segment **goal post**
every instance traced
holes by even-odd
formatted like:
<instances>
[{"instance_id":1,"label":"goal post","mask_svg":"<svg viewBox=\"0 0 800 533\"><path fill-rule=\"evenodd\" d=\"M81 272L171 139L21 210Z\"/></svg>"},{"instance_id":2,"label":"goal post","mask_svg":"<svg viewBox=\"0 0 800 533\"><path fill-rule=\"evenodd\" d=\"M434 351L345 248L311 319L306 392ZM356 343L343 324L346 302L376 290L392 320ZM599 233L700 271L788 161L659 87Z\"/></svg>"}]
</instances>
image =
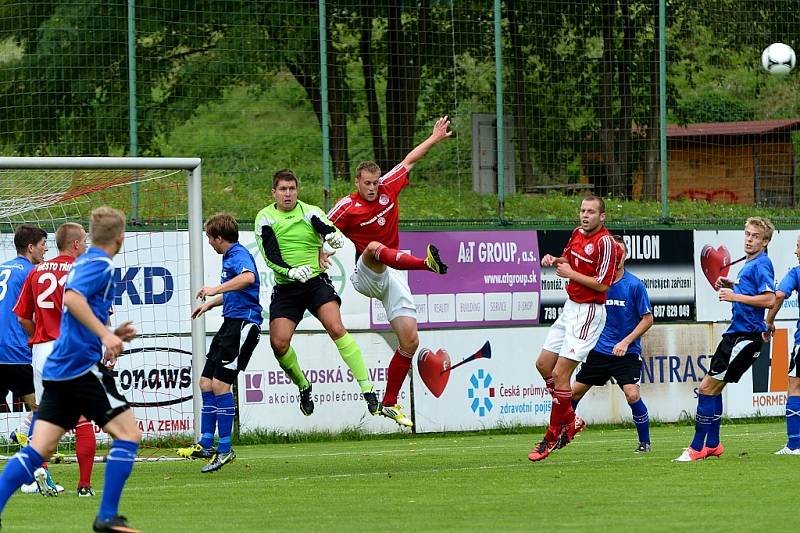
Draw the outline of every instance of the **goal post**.
<instances>
[{"instance_id":1,"label":"goal post","mask_svg":"<svg viewBox=\"0 0 800 533\"><path fill-rule=\"evenodd\" d=\"M188 231L188 294L179 295L180 304L190 303L204 283L202 190L201 158L116 157L0 157L0 223L4 227L31 221L51 221L49 234L59 222L66 222L76 215L63 205L81 198L88 210L108 201L109 196L95 200L92 194L118 187L123 191L135 183L141 183L159 179L170 174L158 171L187 172L185 192L186 206L185 224ZM206 343L205 316L190 321L191 346L192 427L195 439L199 438L202 401L198 378L203 367ZM169 250L169 245L164 243L162 253L165 257L171 253L180 261L181 250ZM32 173L45 173L39 180L31 180ZM152 301L153 283L151 278L149 288ZM133 232L137 228L129 225L126 232ZM185 330L170 333L186 335ZM152 240L145 238L143 248ZM173 372L169 379L174 380L177 374ZM160 404L169 405L169 400L163 400ZM143 255L148 255L151 251L143 250ZM158 319L153 319L154 325L158 326ZM152 337L158 337L161 333L155 332ZM157 372L155 380L162 379ZM160 199L167 205L170 200ZM185 315L189 316L190 311L186 308ZM57 215L53 215L53 209L57 209ZM124 205L122 196L117 197ZM140 222L147 218L140 216ZM164 293L171 287L164 287Z\"/></svg>"}]
</instances>

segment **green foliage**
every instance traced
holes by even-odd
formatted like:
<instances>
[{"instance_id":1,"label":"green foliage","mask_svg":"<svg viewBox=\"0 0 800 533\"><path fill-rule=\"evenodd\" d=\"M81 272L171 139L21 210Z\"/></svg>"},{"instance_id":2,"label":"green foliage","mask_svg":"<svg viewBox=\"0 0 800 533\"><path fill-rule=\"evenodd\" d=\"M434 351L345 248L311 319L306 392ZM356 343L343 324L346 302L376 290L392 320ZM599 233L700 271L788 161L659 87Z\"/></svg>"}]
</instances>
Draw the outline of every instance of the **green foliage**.
<instances>
[{"instance_id":1,"label":"green foliage","mask_svg":"<svg viewBox=\"0 0 800 533\"><path fill-rule=\"evenodd\" d=\"M686 98L682 101L676 113L680 124L719 122L748 121L755 119L755 113L750 104L728 94L724 93L708 93Z\"/></svg>"}]
</instances>

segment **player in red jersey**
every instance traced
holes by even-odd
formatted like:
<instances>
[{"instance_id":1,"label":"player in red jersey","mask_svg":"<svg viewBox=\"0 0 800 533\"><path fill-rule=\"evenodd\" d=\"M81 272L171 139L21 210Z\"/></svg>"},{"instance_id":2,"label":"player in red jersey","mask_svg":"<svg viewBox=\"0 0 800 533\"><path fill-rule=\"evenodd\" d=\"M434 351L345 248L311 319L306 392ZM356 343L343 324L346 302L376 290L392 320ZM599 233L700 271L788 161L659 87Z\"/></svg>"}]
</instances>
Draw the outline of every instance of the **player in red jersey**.
<instances>
[{"instance_id":1,"label":"player in red jersey","mask_svg":"<svg viewBox=\"0 0 800 533\"><path fill-rule=\"evenodd\" d=\"M57 257L39 264L31 272L26 280L14 310L21 324L30 337L34 375L34 385L37 405L41 402L43 391L42 370L47 359L60 332L64 286L75 259L86 251L86 232L79 223L64 223L56 230L56 242L59 253ZM77 490L78 496L85 497L95 495L91 485L91 477L96 449L96 440L93 424L82 416L75 428L76 450L80 474Z\"/></svg>"},{"instance_id":2,"label":"player in red jersey","mask_svg":"<svg viewBox=\"0 0 800 533\"><path fill-rule=\"evenodd\" d=\"M406 280L397 270L427 270L444 275L448 269L441 260L435 246L428 245L426 258L418 258L399 250L399 214L398 197L403 188L409 184L408 173L433 145L451 136L449 117L443 116L436 121L431 135L407 154L404 160L383 176L378 165L371 161L362 162L357 168L356 183L357 191L341 199L328 214L328 218L355 244L358 258L355 271L351 278L354 288L363 295L381 300L392 328L398 338L399 344L388 367L386 389L379 413L394 420L400 425L409 427L414 425L397 404L398 394L419 344L415 304Z\"/></svg>"},{"instance_id":3,"label":"player in red jersey","mask_svg":"<svg viewBox=\"0 0 800 533\"><path fill-rule=\"evenodd\" d=\"M528 457L532 462L546 458L561 440L562 445L568 443L586 424L576 416L572 406L571 377L578 364L583 362L596 343L604 327L606 315L605 306L606 292L613 283L618 261L619 248L604 225L606 214L603 200L595 196L588 196L581 202L580 217L580 226L575 229L561 256L556 258L548 254L542 257L541 265L545 267L556 266L556 273L559 277L566 278L568 298L557 321L551 326L536 365L553 397L549 428L542 441L538 443Z\"/></svg>"}]
</instances>

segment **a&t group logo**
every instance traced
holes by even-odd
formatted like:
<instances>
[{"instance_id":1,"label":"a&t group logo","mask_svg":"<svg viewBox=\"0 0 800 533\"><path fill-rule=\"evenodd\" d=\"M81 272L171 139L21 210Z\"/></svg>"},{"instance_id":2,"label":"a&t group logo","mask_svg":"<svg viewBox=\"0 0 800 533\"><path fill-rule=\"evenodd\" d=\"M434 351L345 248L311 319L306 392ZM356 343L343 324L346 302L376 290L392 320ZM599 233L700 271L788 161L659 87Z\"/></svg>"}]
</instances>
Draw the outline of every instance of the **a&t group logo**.
<instances>
[{"instance_id":1,"label":"a&t group logo","mask_svg":"<svg viewBox=\"0 0 800 533\"><path fill-rule=\"evenodd\" d=\"M480 369L472 374L469 381L470 385L467 391L468 400L471 400L470 407L472 411L478 414L481 418L493 409L493 399L495 395L495 389L491 386L492 380L492 375L483 369Z\"/></svg>"}]
</instances>

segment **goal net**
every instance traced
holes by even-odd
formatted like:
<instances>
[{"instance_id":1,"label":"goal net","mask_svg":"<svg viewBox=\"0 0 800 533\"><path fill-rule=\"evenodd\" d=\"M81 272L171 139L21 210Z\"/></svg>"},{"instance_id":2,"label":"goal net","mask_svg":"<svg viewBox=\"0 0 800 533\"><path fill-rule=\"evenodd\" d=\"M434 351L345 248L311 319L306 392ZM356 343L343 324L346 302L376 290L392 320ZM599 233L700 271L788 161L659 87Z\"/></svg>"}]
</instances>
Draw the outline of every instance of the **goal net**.
<instances>
[{"instance_id":1,"label":"goal net","mask_svg":"<svg viewBox=\"0 0 800 533\"><path fill-rule=\"evenodd\" d=\"M48 260L56 256L55 231L64 222L79 222L87 229L91 210L101 205L110 205L124 211L128 218L124 246L114 260L115 293L112 326L130 319L140 334L129 344L114 369L118 389L131 404L143 434L142 457L155 459L169 456L168 450L194 438L195 428L193 350L200 357L205 353L204 322L190 320L192 295L202 283L202 226L200 198L200 168L198 159L118 158L0 158L0 264L16 255L13 238L15 228L22 223L35 224L48 232ZM28 415L27 408L8 391L0 391L0 447L5 455L13 454L17 448L10 435ZM68 460L72 455L73 434L67 433L60 446L60 451ZM95 426L99 445L98 460L102 460L103 445L110 438Z\"/></svg>"}]
</instances>

